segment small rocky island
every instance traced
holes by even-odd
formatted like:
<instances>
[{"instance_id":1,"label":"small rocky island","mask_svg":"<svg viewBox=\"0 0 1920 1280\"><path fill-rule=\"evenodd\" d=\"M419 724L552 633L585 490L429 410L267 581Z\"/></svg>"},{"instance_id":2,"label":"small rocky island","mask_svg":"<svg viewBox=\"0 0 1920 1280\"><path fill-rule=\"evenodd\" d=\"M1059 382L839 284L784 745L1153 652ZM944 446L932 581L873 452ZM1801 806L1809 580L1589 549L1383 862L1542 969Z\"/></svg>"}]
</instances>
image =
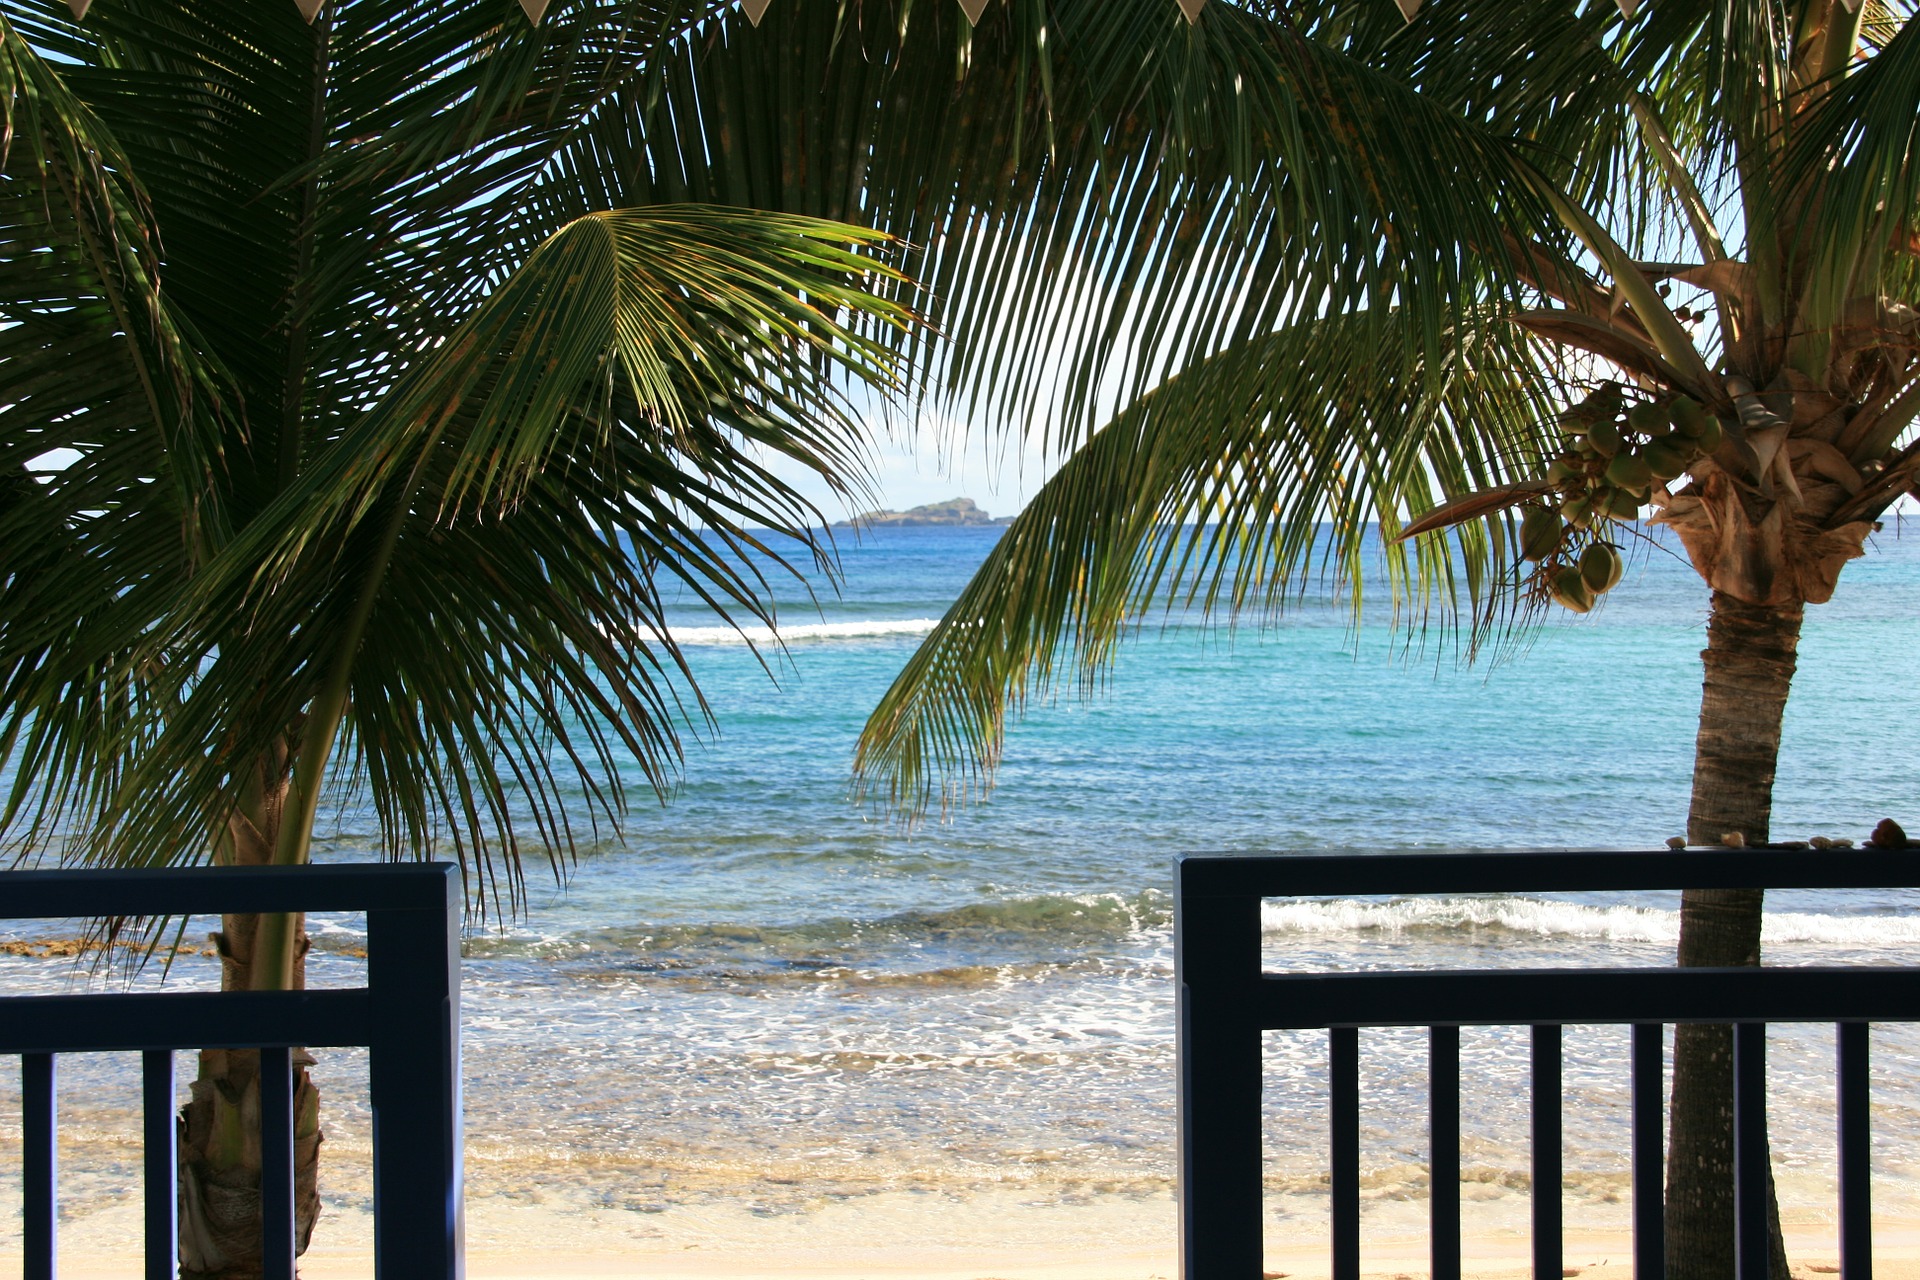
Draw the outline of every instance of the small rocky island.
<instances>
[{"instance_id":1,"label":"small rocky island","mask_svg":"<svg viewBox=\"0 0 1920 1280\"><path fill-rule=\"evenodd\" d=\"M848 521L838 522L835 527L932 527L1005 525L1011 523L1013 516L993 518L970 498L958 497L949 500L917 506L904 511L881 510L863 513Z\"/></svg>"}]
</instances>

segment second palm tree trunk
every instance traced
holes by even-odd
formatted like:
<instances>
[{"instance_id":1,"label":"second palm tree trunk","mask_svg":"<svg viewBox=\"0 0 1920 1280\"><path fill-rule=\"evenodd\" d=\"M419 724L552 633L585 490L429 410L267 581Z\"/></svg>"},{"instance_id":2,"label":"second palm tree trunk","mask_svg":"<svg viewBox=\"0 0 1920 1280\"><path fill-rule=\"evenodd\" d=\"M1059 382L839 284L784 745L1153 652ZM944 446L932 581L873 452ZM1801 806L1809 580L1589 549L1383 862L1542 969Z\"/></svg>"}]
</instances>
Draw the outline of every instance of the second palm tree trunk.
<instances>
[{"instance_id":1,"label":"second palm tree trunk","mask_svg":"<svg viewBox=\"0 0 1920 1280\"><path fill-rule=\"evenodd\" d=\"M1721 845L1736 833L1747 844L1766 843L1783 714L1795 668L1803 606L1758 607L1716 590L1712 597L1688 834L1692 845ZM1720 1025L1682 1025L1676 1028L1667 1203L1667 1271L1669 1280L1730 1280L1734 1273L1734 1236L1731 1027ZM1720 967L1759 965L1763 896L1761 890L1693 890L1683 895L1678 963L1683 966ZM1771 1273L1775 1280L1789 1280L1770 1174Z\"/></svg>"}]
</instances>

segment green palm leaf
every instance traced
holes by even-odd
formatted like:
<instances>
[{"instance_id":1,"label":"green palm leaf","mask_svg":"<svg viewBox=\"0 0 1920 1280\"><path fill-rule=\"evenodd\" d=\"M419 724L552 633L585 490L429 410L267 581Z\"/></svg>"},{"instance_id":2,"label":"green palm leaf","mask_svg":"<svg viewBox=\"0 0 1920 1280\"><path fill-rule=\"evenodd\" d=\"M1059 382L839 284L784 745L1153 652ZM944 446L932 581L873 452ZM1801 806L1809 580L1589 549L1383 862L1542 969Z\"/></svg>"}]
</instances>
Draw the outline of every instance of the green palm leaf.
<instances>
[{"instance_id":1,"label":"green palm leaf","mask_svg":"<svg viewBox=\"0 0 1920 1280\"><path fill-rule=\"evenodd\" d=\"M608 762L629 754L658 785L670 767L684 671L658 620L654 581L590 572L561 593L584 622L538 633L480 606L480 585L450 585L487 564L489 591L553 592L562 562L623 545L725 610L766 615L765 587L728 556L771 525L811 557L815 516L760 461L772 449L851 485L861 464L850 398L908 379L998 422L1049 421L1063 447L1185 353L1233 348L1338 298L1384 343L1430 358L1477 323L1498 266L1462 249L1553 238L1534 170L1511 143L1258 6L1217 5L1194 27L1162 0L1015 0L974 30L953 6L781 4L756 31L728 4L579 0L533 29L509 6L339 3L308 27L292 8L241 1L115 0L79 23L10 4L26 55L42 48L73 87L62 112L97 122L102 171L142 175L166 250L164 306L189 386L178 452L108 382L47 393L45 423L127 414L126 429L39 485L57 503L18 503L19 539L48 553L37 591L112 600L120 648L65 646L66 683L41 677L41 706L90 679L82 705L146 705L81 766L80 725L10 702L10 733L44 733L33 787L106 779L84 805L111 834L96 847L136 861L195 856L248 789L241 760L302 759L302 806L315 805L336 721L374 785L386 837L419 849L437 824L466 845L513 841L510 796L531 785L542 839L558 824L544 742L584 765L615 812ZM831 251L800 224L727 224L747 259L688 224L647 224L678 257L650 256L633 224L601 215L694 201L856 220L895 237L888 252L930 292ZM426 599L448 582L443 618L487 615L515 656L451 642L380 648L381 594L399 580ZM437 722L375 704L434 708L420 653L476 664ZM104 500L114 486L180 478L172 502ZM117 527L127 530L83 571L71 535ZM14 366L22 380L60 377L47 347ZM945 332L938 345L900 309L918 298ZM614 657L595 647L611 631L653 638ZM514 543L486 557L468 540L511 527ZM352 669L385 651L389 673L358 687ZM622 499L594 475L647 486L657 499ZM400 754L433 746L439 765L404 766Z\"/></svg>"},{"instance_id":2,"label":"green palm leaf","mask_svg":"<svg viewBox=\"0 0 1920 1280\"><path fill-rule=\"evenodd\" d=\"M1202 617L1275 612L1319 581L1346 592L1357 608L1374 526L1387 530L1452 496L1520 477L1544 451L1536 368L1516 336L1503 343L1477 333L1443 362L1427 365L1368 345L1383 323L1418 323L1390 312L1384 317L1330 317L1243 342L1180 372L1098 431L1035 495L872 713L860 739L855 774L894 806L915 811L936 797L948 804L990 780L1009 717L1029 695L1051 689L1065 660L1085 691L1095 686L1126 632L1154 616L1192 609ZM1468 607L1468 641L1497 620L1487 609L1507 544L1503 522L1491 520L1454 535L1379 547L1397 608Z\"/></svg>"},{"instance_id":3,"label":"green palm leaf","mask_svg":"<svg viewBox=\"0 0 1920 1280\"><path fill-rule=\"evenodd\" d=\"M1401 289L1432 306L1424 336L1470 320L1481 267L1461 260L1456 233L1466 223L1490 246L1552 223L1508 141L1464 125L1399 82L1296 36L1255 9L1216 3L1196 28L1163 0L1015 0L971 28L955 5L776 4L756 29L734 10L659 49L645 75L611 85L570 130L556 130L516 156L501 193L460 212L470 230L446 230L449 246L532 234L593 209L690 199L861 221L910 245L900 265L927 289L926 310L948 341L914 352L958 413L1011 424L1063 413L1068 437L1099 421L1100 386L1143 389L1172 352L1211 347L1287 321L1303 296L1382 297ZM1374 241L1389 215L1396 229L1390 253L1348 253L1351 244ZM1474 186L1443 180L1447 172L1471 168L1485 177ZM1372 143L1356 166L1354 137Z\"/></svg>"},{"instance_id":4,"label":"green palm leaf","mask_svg":"<svg viewBox=\"0 0 1920 1280\"><path fill-rule=\"evenodd\" d=\"M556 852L571 841L558 798L576 783L597 794L609 817L623 804L622 760L663 788L696 687L666 623L665 599L677 583L725 617L772 622L765 584L742 566L742 552L814 547L820 515L766 465L778 453L831 476L857 474L862 431L848 392L891 389L891 358L837 317L842 308L894 326L911 317L858 284L878 269L857 248L877 237L801 218L691 207L595 215L566 227L192 580L151 649L166 654L168 712L98 834L101 857L124 863L201 858L230 810L241 765L275 749L289 724L301 725L295 788L281 830L284 861L304 861L307 823L288 820L317 806L336 724L345 724L353 772L371 780L388 841L424 852L446 831L461 852L518 854L522 826Z\"/></svg>"},{"instance_id":5,"label":"green palm leaf","mask_svg":"<svg viewBox=\"0 0 1920 1280\"><path fill-rule=\"evenodd\" d=\"M1907 21L1859 72L1834 85L1796 132L1786 168L1797 182L1819 186L1819 226L1814 242L1824 247L1822 274L1841 284L1840 296L1828 299L1829 312L1857 293L1887 292L1911 297L1915 259L1920 256L1920 224L1913 213L1920 200L1920 30Z\"/></svg>"},{"instance_id":6,"label":"green palm leaf","mask_svg":"<svg viewBox=\"0 0 1920 1280\"><path fill-rule=\"evenodd\" d=\"M0 17L0 325L0 588L0 757L16 764L0 830L18 828L29 847L73 812L97 804L121 768L111 741L136 715L142 695L130 654L155 606L221 520L218 498L206 492L205 478L220 465L217 427L233 395L220 367L200 353L190 327L160 288L160 254L151 204L109 130L73 93L64 74Z\"/></svg>"}]
</instances>

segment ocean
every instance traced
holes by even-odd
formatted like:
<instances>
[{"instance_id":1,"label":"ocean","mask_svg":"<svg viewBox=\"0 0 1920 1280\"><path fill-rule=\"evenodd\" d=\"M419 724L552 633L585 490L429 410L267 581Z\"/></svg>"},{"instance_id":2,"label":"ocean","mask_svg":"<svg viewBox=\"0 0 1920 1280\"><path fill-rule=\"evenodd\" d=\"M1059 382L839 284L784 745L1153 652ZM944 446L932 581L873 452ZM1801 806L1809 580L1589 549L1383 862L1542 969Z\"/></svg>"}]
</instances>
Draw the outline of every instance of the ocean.
<instances>
[{"instance_id":1,"label":"ocean","mask_svg":"<svg viewBox=\"0 0 1920 1280\"><path fill-rule=\"evenodd\" d=\"M526 912L473 927L463 968L468 1167L476 1199L553 1196L637 1217L720 1199L778 1217L901 1187L960 1197L982 1188L1014 1188L1038 1202L1171 1194L1174 1126L1170 866L1181 850L1503 847L1651 848L1684 829L1707 591L1687 567L1657 542L1634 553L1626 581L1589 617L1557 614L1499 659L1467 666L1440 636L1413 643L1379 616L1356 628L1338 601L1313 597L1272 625L1208 626L1182 612L1147 618L1101 691L1039 699L1011 730L995 791L913 828L850 799L850 754L864 716L1000 534L994 527L841 533L843 587L784 593L783 646L754 646L687 607L672 620L718 722L689 736L682 781L662 804L633 776L636 803L621 832L588 829L564 876L530 863ZM1920 715L1920 538L1890 522L1829 604L1809 610L1776 788L1774 838L1861 837L1888 815L1920 832L1920 785L1907 729ZM1268 904L1268 967L1668 963L1678 925L1670 898L1568 896ZM1266 1126L1274 1231L1324 1231L1324 1036L1269 1036ZM1623 1212L1628 1099L1623 1028L1568 1032L1569 1219ZM1363 1156L1370 1214L1424 1199L1424 1039L1416 1032L1363 1035ZM1920 961L1920 894L1774 895L1765 946L1769 963ZM1525 1206L1525 1032L1468 1030L1464 1111L1469 1201ZM1831 1212L1831 1028L1777 1028L1773 1035L1773 1126L1784 1201L1792 1212ZM137 1084L127 1061L75 1058L64 1076L70 1212L137 1198ZM1880 1206L1920 1215L1920 1036L1885 1027L1874 1038ZM328 1159L347 1169L365 1154L364 1059L330 1051L314 1070L328 1107ZM17 1078L0 1076L0 1252L16 1228ZM358 922L316 920L315 985L358 983ZM0 992L61 990L89 980L70 960L0 953ZM323 818L319 858L378 857L369 814L350 807ZM348 1172L328 1184L335 1212L365 1207L365 1178ZM177 987L214 983L213 962L186 955L164 979Z\"/></svg>"}]
</instances>

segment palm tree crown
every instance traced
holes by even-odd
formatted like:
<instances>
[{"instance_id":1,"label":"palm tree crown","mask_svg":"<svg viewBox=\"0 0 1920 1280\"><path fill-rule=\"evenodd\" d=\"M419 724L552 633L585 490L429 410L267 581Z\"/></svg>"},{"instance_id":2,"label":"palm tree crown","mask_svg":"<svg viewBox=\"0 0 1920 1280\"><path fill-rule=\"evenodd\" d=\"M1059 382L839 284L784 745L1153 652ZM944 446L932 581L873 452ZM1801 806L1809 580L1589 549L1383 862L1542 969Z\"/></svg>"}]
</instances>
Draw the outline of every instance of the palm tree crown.
<instances>
[{"instance_id":1,"label":"palm tree crown","mask_svg":"<svg viewBox=\"0 0 1920 1280\"><path fill-rule=\"evenodd\" d=\"M438 830L464 852L514 846L520 826L563 848L562 773L577 768L608 807L618 808L623 756L658 783L672 767L683 665L662 617L662 591L681 582L723 614L765 618L771 603L729 552L786 542L812 556L817 515L765 462L778 452L843 484L858 484L863 446L854 383L888 391L896 375L885 345L909 321L875 235L794 216L690 205L621 208L613 191L552 180L553 153L633 59L684 37L693 15L663 7L536 34L517 15L435 5L332 4L309 27L291 6L128 3L94 6L83 26L25 11L0 18L11 139L5 187L6 422L4 745L19 767L8 816L28 838L86 833L99 857L140 862L215 856L300 862L336 732L394 848L429 849Z\"/></svg>"}]
</instances>

